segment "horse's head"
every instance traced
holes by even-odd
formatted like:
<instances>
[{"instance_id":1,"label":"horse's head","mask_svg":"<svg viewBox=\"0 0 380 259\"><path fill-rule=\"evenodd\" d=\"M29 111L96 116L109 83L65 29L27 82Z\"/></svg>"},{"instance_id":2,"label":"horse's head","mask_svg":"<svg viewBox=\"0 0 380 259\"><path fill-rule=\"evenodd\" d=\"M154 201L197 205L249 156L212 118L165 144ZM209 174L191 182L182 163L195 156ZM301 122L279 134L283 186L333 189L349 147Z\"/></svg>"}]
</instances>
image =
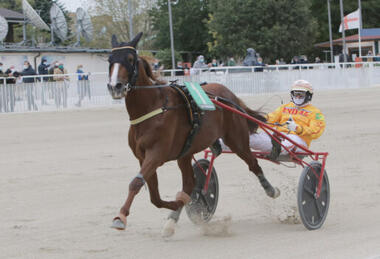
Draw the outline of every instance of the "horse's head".
<instances>
[{"instance_id":1,"label":"horse's head","mask_svg":"<svg viewBox=\"0 0 380 259\"><path fill-rule=\"evenodd\" d=\"M141 31L132 41L127 43L125 42L118 43L117 39L115 35L112 36L112 52L109 58L109 82L107 85L109 91L113 99L118 99L122 98L126 96L129 89L135 85L138 75L138 58L136 50L136 47L142 35Z\"/></svg>"}]
</instances>

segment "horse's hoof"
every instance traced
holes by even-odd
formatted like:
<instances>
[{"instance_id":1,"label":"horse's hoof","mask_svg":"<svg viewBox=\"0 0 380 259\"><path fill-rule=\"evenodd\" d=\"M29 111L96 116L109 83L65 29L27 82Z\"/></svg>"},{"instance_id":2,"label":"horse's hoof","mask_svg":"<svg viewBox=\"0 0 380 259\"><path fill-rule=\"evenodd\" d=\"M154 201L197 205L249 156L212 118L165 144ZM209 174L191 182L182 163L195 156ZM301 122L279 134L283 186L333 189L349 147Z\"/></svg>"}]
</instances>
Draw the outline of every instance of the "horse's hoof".
<instances>
[{"instance_id":1,"label":"horse's hoof","mask_svg":"<svg viewBox=\"0 0 380 259\"><path fill-rule=\"evenodd\" d=\"M280 190L276 187L272 187L274 188L271 188L267 190L266 191L267 195L272 198L275 199L280 196Z\"/></svg>"},{"instance_id":2,"label":"horse's hoof","mask_svg":"<svg viewBox=\"0 0 380 259\"><path fill-rule=\"evenodd\" d=\"M166 222L164 226L161 234L163 238L167 238L173 236L175 232L175 228L176 224L175 220L171 218L169 218Z\"/></svg>"},{"instance_id":3,"label":"horse's hoof","mask_svg":"<svg viewBox=\"0 0 380 259\"><path fill-rule=\"evenodd\" d=\"M122 221L123 220L119 217L115 217L113 221L111 227L112 228L119 230L125 230L126 226L126 223Z\"/></svg>"},{"instance_id":4,"label":"horse's hoof","mask_svg":"<svg viewBox=\"0 0 380 259\"><path fill-rule=\"evenodd\" d=\"M272 198L275 199L280 196L280 190L276 187L274 187L274 192Z\"/></svg>"}]
</instances>

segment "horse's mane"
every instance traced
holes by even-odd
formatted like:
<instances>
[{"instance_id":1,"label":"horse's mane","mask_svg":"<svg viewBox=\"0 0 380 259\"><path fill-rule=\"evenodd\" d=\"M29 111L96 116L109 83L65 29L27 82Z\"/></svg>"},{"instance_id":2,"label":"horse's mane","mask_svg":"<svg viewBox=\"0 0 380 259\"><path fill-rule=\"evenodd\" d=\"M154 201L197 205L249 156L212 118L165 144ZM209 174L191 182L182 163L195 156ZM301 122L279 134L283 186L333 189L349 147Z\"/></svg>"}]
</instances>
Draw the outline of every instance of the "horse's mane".
<instances>
[{"instance_id":1,"label":"horse's mane","mask_svg":"<svg viewBox=\"0 0 380 259\"><path fill-rule=\"evenodd\" d=\"M143 64L144 70L149 79L151 80L153 84L157 85L166 84L167 82L163 80L158 78L158 76L153 73L150 63L147 61L152 58L145 56L139 56L139 57Z\"/></svg>"}]
</instances>

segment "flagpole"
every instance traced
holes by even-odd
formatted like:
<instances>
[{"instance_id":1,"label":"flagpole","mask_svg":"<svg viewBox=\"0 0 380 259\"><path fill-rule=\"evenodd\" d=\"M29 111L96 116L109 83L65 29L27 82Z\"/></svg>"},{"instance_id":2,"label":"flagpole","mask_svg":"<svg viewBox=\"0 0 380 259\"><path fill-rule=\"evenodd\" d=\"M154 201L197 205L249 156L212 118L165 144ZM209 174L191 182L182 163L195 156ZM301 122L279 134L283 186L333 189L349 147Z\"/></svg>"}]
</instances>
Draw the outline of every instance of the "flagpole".
<instances>
[{"instance_id":1,"label":"flagpole","mask_svg":"<svg viewBox=\"0 0 380 259\"><path fill-rule=\"evenodd\" d=\"M359 27L358 31L359 43L359 55L360 59L362 57L361 44L361 37L362 21L361 4L361 0L358 0L359 16Z\"/></svg>"},{"instance_id":2,"label":"flagpole","mask_svg":"<svg viewBox=\"0 0 380 259\"><path fill-rule=\"evenodd\" d=\"M345 28L346 30L344 21L343 6L343 0L340 0L340 12L341 16L342 32L343 46L343 50L342 52L344 57L344 61L346 64L347 60L346 49L345 32Z\"/></svg>"},{"instance_id":3,"label":"flagpole","mask_svg":"<svg viewBox=\"0 0 380 259\"><path fill-rule=\"evenodd\" d=\"M330 53L331 63L334 63L333 49L332 34L331 18L331 14L330 3L331 0L327 0L328 10L328 17L329 29L329 33L330 49Z\"/></svg>"}]
</instances>

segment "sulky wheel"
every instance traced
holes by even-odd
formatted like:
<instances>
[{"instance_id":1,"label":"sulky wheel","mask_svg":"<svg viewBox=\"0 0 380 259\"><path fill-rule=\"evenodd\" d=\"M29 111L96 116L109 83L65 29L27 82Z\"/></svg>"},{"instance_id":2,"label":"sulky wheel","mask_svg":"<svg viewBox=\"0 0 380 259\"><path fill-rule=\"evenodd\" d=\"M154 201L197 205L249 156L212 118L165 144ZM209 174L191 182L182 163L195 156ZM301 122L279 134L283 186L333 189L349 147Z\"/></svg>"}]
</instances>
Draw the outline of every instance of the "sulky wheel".
<instances>
[{"instance_id":1,"label":"sulky wheel","mask_svg":"<svg viewBox=\"0 0 380 259\"><path fill-rule=\"evenodd\" d=\"M209 161L205 159L201 159L193 164L193 168L195 179L195 186L191 195L191 201L186 206L186 212L190 220L195 224L199 224L208 222L212 217L216 209L218 201L219 187L217 175L214 166L212 169L210 181L208 187L207 193L202 193L203 188L205 184L206 178L205 172L207 173L209 166ZM200 166L203 168L204 172L198 167Z\"/></svg>"},{"instance_id":2,"label":"sulky wheel","mask_svg":"<svg viewBox=\"0 0 380 259\"><path fill-rule=\"evenodd\" d=\"M326 218L328 212L330 197L330 190L328 176L325 170L324 173L320 195L317 199L316 195L318 183L318 178L314 173L312 169L313 168L316 174L319 175L322 165L318 162L314 161L310 163L310 167L308 166L304 168L299 181L298 190L298 205L300 216L304 225L307 229L312 230L319 229L323 224Z\"/></svg>"}]
</instances>

